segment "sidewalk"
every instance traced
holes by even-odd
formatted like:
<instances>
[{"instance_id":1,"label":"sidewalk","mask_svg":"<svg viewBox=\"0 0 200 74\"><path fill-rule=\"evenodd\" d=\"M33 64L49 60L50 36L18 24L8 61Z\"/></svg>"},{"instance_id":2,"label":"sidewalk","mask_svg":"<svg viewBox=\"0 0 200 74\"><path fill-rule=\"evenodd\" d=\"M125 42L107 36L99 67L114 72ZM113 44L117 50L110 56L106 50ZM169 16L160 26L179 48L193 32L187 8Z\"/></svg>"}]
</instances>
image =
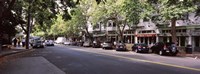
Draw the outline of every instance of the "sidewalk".
<instances>
[{"instance_id":1,"label":"sidewalk","mask_svg":"<svg viewBox=\"0 0 200 74\"><path fill-rule=\"evenodd\" d=\"M9 55L18 53L23 52L29 50L33 50L31 49L25 49L25 47L17 47L19 46L15 47L13 46L9 49L10 48L5 48L0 51L0 58L4 57Z\"/></svg>"},{"instance_id":2,"label":"sidewalk","mask_svg":"<svg viewBox=\"0 0 200 74\"><path fill-rule=\"evenodd\" d=\"M194 52L191 54L187 54L184 56L188 57L191 57L196 59L200 59L200 52Z\"/></svg>"},{"instance_id":3,"label":"sidewalk","mask_svg":"<svg viewBox=\"0 0 200 74\"><path fill-rule=\"evenodd\" d=\"M65 72L61 70L57 67L51 63L43 57L26 57L24 58L20 58L13 60L11 60L5 65L4 66L2 69L1 71L0 69L0 73L5 74L66 74Z\"/></svg>"},{"instance_id":4,"label":"sidewalk","mask_svg":"<svg viewBox=\"0 0 200 74\"><path fill-rule=\"evenodd\" d=\"M189 57L197 59L200 59L200 52L194 52L191 54L186 54L185 52L181 51L177 54L177 56L184 57Z\"/></svg>"}]
</instances>

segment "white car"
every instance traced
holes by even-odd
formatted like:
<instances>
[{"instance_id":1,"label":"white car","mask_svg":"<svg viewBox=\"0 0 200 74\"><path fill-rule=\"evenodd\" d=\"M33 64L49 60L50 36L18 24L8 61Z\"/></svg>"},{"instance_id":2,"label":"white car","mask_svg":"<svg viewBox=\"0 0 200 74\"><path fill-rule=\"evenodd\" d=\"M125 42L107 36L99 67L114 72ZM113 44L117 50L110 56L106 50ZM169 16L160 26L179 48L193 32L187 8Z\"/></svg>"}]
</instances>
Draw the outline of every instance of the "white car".
<instances>
[{"instance_id":1,"label":"white car","mask_svg":"<svg viewBox=\"0 0 200 74\"><path fill-rule=\"evenodd\" d=\"M45 40L45 45L48 46L54 46L54 44L53 40Z\"/></svg>"},{"instance_id":2,"label":"white car","mask_svg":"<svg viewBox=\"0 0 200 74\"><path fill-rule=\"evenodd\" d=\"M70 43L71 42L68 41L64 42L64 45L70 45Z\"/></svg>"},{"instance_id":3,"label":"white car","mask_svg":"<svg viewBox=\"0 0 200 74\"><path fill-rule=\"evenodd\" d=\"M60 44L62 44L67 41L65 37L58 37L56 41L55 42L55 43Z\"/></svg>"}]
</instances>

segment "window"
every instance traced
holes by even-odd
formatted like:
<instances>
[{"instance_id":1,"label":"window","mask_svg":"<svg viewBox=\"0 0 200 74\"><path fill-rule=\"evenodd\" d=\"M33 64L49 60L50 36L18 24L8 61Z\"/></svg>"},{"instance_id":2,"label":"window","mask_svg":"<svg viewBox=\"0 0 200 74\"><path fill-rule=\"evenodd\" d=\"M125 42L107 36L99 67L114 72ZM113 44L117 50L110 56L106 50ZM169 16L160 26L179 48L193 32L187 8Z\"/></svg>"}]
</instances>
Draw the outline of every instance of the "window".
<instances>
[{"instance_id":1,"label":"window","mask_svg":"<svg viewBox=\"0 0 200 74\"><path fill-rule=\"evenodd\" d=\"M165 33L165 30L162 30L162 33Z\"/></svg>"},{"instance_id":2,"label":"window","mask_svg":"<svg viewBox=\"0 0 200 74\"><path fill-rule=\"evenodd\" d=\"M146 31L142 31L142 33L146 33Z\"/></svg>"},{"instance_id":3,"label":"window","mask_svg":"<svg viewBox=\"0 0 200 74\"><path fill-rule=\"evenodd\" d=\"M108 26L109 27L113 26L112 25L109 21Z\"/></svg>"},{"instance_id":4,"label":"window","mask_svg":"<svg viewBox=\"0 0 200 74\"><path fill-rule=\"evenodd\" d=\"M132 34L132 31L128 31L128 34Z\"/></svg>"},{"instance_id":5,"label":"window","mask_svg":"<svg viewBox=\"0 0 200 74\"><path fill-rule=\"evenodd\" d=\"M182 32L186 32L186 29L182 29Z\"/></svg>"},{"instance_id":6,"label":"window","mask_svg":"<svg viewBox=\"0 0 200 74\"><path fill-rule=\"evenodd\" d=\"M195 37L195 47L199 47L200 44L199 41L200 40L199 37Z\"/></svg>"},{"instance_id":7,"label":"window","mask_svg":"<svg viewBox=\"0 0 200 74\"><path fill-rule=\"evenodd\" d=\"M150 30L145 33L152 33L152 31Z\"/></svg>"},{"instance_id":8,"label":"window","mask_svg":"<svg viewBox=\"0 0 200 74\"><path fill-rule=\"evenodd\" d=\"M186 41L185 37L180 37L181 42L180 43L181 46L185 46L185 39Z\"/></svg>"},{"instance_id":9,"label":"window","mask_svg":"<svg viewBox=\"0 0 200 74\"><path fill-rule=\"evenodd\" d=\"M116 23L114 21L113 23L113 27L116 27Z\"/></svg>"}]
</instances>

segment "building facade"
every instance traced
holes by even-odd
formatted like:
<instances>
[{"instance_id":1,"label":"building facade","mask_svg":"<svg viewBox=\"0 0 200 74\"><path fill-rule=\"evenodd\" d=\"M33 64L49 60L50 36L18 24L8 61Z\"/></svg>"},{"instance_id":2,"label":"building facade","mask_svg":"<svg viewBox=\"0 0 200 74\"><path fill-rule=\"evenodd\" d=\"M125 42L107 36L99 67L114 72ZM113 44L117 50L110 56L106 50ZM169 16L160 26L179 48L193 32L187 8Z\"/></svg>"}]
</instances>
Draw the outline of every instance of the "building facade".
<instances>
[{"instance_id":1,"label":"building facade","mask_svg":"<svg viewBox=\"0 0 200 74\"><path fill-rule=\"evenodd\" d=\"M141 19L138 25L133 26L135 25L131 26L133 27L125 26L123 37L124 35L124 42L127 43L144 43L148 45L155 44L153 43L160 42L170 42L172 41L171 34L171 24L159 25L154 23L150 20L146 21L144 21ZM188 20L177 20L176 23L176 30L177 42L177 46L182 47L184 47L189 44L190 45L192 45L195 51L200 51L200 18L195 16L195 14L194 13L190 13L188 17ZM105 24L100 23L95 27L93 27L93 37L102 41L109 40L114 41L118 41L118 39L117 28L116 23L111 20L110 20Z\"/></svg>"}]
</instances>

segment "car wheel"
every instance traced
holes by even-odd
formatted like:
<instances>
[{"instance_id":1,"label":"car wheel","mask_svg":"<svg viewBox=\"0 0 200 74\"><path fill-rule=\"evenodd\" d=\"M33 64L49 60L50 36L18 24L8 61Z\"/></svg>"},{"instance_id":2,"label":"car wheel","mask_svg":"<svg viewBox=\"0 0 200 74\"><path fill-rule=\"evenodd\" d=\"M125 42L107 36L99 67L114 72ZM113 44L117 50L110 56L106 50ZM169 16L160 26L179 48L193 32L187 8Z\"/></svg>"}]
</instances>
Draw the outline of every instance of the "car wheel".
<instances>
[{"instance_id":1,"label":"car wheel","mask_svg":"<svg viewBox=\"0 0 200 74\"><path fill-rule=\"evenodd\" d=\"M161 49L159 52L159 55L163 55L163 51Z\"/></svg>"}]
</instances>

